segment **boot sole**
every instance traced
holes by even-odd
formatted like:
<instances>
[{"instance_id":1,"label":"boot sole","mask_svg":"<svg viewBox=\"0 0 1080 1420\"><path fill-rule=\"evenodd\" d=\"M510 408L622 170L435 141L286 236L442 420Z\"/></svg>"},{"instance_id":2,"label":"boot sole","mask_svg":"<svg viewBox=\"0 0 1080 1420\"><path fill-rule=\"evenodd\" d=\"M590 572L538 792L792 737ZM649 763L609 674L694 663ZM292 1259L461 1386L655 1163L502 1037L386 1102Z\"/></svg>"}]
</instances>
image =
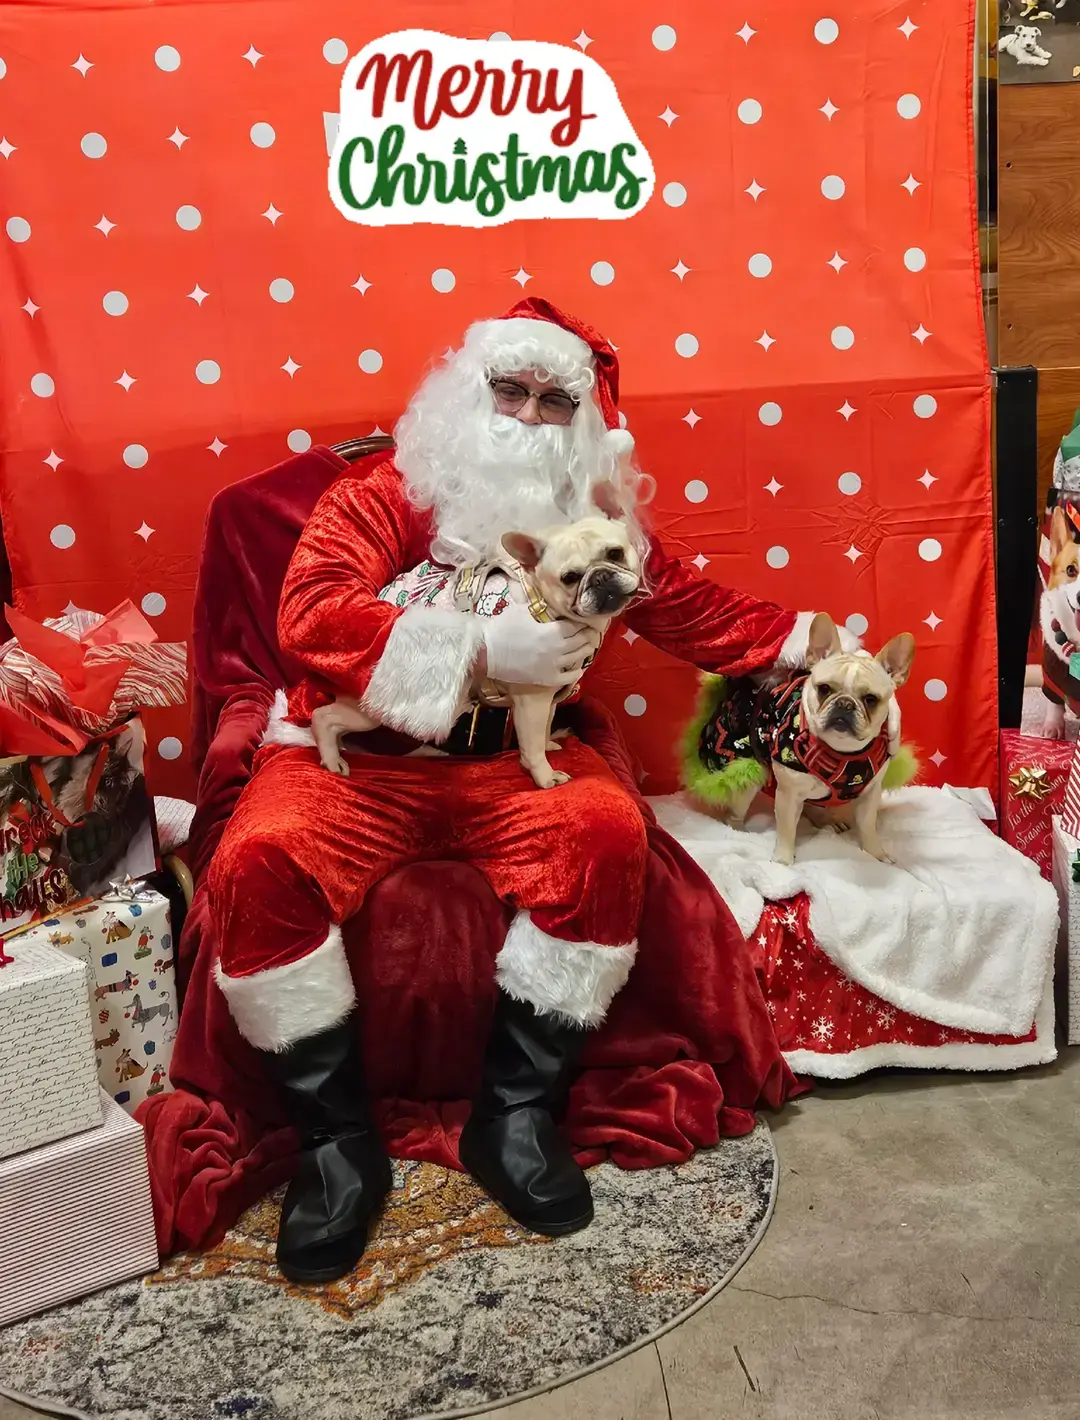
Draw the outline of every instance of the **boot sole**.
<instances>
[{"instance_id":1,"label":"boot sole","mask_svg":"<svg viewBox=\"0 0 1080 1420\"><path fill-rule=\"evenodd\" d=\"M348 1275L355 1269L361 1258L366 1247L366 1238L364 1244L360 1247L350 1261L335 1265L327 1265L321 1268L308 1268L277 1260L278 1269L288 1281L301 1285L314 1285L327 1284Z\"/></svg>"},{"instance_id":2,"label":"boot sole","mask_svg":"<svg viewBox=\"0 0 1080 1420\"><path fill-rule=\"evenodd\" d=\"M590 1197L588 1209L570 1220L549 1223L514 1212L500 1195L485 1179L480 1171L470 1165L463 1152L459 1149L459 1161L473 1179L492 1199L498 1203L515 1223L529 1231L553 1238L565 1236L584 1229L593 1221L595 1214L594 1205Z\"/></svg>"}]
</instances>

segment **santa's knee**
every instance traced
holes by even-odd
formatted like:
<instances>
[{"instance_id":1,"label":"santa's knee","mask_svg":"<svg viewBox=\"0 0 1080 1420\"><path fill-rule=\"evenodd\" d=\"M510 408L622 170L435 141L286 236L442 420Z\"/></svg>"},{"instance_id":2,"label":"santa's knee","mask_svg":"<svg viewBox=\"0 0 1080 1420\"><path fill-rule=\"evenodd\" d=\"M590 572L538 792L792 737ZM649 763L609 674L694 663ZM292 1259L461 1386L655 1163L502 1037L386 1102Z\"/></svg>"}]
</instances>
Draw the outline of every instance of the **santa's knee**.
<instances>
[{"instance_id":1,"label":"santa's knee","mask_svg":"<svg viewBox=\"0 0 1080 1420\"><path fill-rule=\"evenodd\" d=\"M607 879L613 886L623 878L635 879L643 873L647 849L645 821L636 802L615 781L582 779L576 783L575 802L568 803L563 821L564 851L584 875Z\"/></svg>"},{"instance_id":2,"label":"santa's knee","mask_svg":"<svg viewBox=\"0 0 1080 1420\"><path fill-rule=\"evenodd\" d=\"M282 835L272 830L225 835L211 863L208 885L209 906L218 938L221 968L231 975L243 975L292 962L316 947L326 934L331 918L326 898L310 872L299 861Z\"/></svg>"}]
</instances>

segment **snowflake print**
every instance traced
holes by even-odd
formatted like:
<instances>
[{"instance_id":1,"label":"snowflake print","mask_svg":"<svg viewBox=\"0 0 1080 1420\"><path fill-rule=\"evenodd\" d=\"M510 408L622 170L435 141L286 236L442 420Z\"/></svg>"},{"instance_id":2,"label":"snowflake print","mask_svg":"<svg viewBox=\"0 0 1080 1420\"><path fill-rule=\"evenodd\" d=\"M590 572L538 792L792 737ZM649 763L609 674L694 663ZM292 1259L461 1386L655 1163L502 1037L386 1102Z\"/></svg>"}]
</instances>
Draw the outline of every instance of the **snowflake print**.
<instances>
[{"instance_id":1,"label":"snowflake print","mask_svg":"<svg viewBox=\"0 0 1080 1420\"><path fill-rule=\"evenodd\" d=\"M896 1011L889 1007L885 1007L877 1012L877 1021L880 1026L887 1028L892 1026L896 1018Z\"/></svg>"},{"instance_id":2,"label":"snowflake print","mask_svg":"<svg viewBox=\"0 0 1080 1420\"><path fill-rule=\"evenodd\" d=\"M787 909L781 916L780 920L783 925L790 930L797 931L799 927L799 922L798 917L794 909Z\"/></svg>"},{"instance_id":3,"label":"snowflake print","mask_svg":"<svg viewBox=\"0 0 1080 1420\"><path fill-rule=\"evenodd\" d=\"M826 1043L832 1039L835 1028L833 1022L824 1016L820 1016L813 1022L812 1033L816 1041L820 1043Z\"/></svg>"},{"instance_id":4,"label":"snowflake print","mask_svg":"<svg viewBox=\"0 0 1080 1420\"><path fill-rule=\"evenodd\" d=\"M801 990L796 993L796 997L797 1001L801 1002L805 1002L807 998L807 992Z\"/></svg>"},{"instance_id":5,"label":"snowflake print","mask_svg":"<svg viewBox=\"0 0 1080 1420\"><path fill-rule=\"evenodd\" d=\"M771 1017L775 1018L777 1009L776 1004L773 1000L767 1000L767 1011Z\"/></svg>"}]
</instances>

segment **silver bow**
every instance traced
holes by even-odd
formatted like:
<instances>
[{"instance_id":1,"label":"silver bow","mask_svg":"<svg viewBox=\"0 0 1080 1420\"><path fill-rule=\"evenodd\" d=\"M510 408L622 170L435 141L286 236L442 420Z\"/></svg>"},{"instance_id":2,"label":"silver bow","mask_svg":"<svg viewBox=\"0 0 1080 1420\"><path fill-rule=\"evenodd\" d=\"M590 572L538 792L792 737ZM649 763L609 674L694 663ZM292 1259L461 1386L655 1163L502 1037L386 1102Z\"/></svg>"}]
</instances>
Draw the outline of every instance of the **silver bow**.
<instances>
[{"instance_id":1,"label":"silver bow","mask_svg":"<svg viewBox=\"0 0 1080 1420\"><path fill-rule=\"evenodd\" d=\"M139 882L134 881L129 874L122 879L111 881L109 885L110 891L108 896L114 899L132 902L149 902L155 900L156 896L154 891Z\"/></svg>"}]
</instances>

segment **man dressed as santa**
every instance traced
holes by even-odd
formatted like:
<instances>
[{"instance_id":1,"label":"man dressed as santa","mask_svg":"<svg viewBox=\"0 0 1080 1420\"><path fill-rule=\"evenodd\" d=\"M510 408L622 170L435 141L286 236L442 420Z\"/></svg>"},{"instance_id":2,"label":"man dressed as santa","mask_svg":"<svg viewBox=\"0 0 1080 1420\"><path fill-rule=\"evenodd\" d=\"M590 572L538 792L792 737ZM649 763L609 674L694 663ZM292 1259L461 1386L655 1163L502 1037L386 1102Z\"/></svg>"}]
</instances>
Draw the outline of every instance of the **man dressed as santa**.
<instances>
[{"instance_id":1,"label":"man dressed as santa","mask_svg":"<svg viewBox=\"0 0 1080 1420\"><path fill-rule=\"evenodd\" d=\"M326 1282L351 1270L364 1249L369 1224L390 1187L391 1170L367 1105L358 1049L355 993L339 930L378 880L405 863L452 857L473 864L514 914L496 964L498 990L480 1087L459 1144L462 1163L521 1225L556 1236L584 1227L593 1218L589 1183L556 1126L588 1031L598 1026L633 967L645 883L646 835L640 811L599 754L570 734L557 760L571 781L547 792L536 789L513 750L507 710L474 706L484 676L512 685L566 686L577 679L595 646L569 622L535 620L526 606L500 598L445 599L445 587L485 582L463 569L491 569L505 559L500 540L507 531L537 532L590 514L597 485L612 485L645 560L646 595L625 612L626 623L653 644L712 673L745 674L802 662L810 618L713 584L683 566L641 528L617 410L618 366L612 347L595 332L540 300L525 300L503 317L471 326L461 349L429 374L396 427L396 454L366 476L343 476L324 493L302 534L286 578L279 611L280 645L306 668L232 816L211 868L208 893L222 951L215 975L240 1032L264 1057L301 1135L301 1165L285 1199L278 1241L280 1269L296 1282ZM352 697L395 737L378 752L348 753L349 777L328 773L313 746L310 716L337 696Z\"/></svg>"}]
</instances>

